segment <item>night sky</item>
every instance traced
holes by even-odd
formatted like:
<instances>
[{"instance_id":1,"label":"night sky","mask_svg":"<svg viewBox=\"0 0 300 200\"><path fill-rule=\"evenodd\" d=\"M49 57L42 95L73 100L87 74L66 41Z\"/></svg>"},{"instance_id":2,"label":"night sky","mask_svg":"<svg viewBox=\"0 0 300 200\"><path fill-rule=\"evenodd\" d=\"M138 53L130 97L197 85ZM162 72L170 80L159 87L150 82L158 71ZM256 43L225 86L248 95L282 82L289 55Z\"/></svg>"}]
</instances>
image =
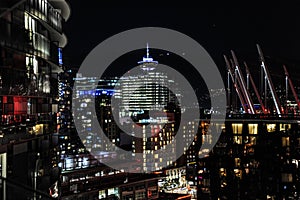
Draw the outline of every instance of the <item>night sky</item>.
<instances>
[{"instance_id":1,"label":"night sky","mask_svg":"<svg viewBox=\"0 0 300 200\"><path fill-rule=\"evenodd\" d=\"M144 3L139 6L131 4L114 6L114 3L103 3L103 1L94 1L90 0L80 1L75 0L70 2L71 8L71 17L65 25L65 33L68 38L68 43L64 50L65 63L73 67L78 67L90 51L101 42L107 38L122 31L134 28L150 26L164 27L179 31L191 37L197 41L207 50L221 70L225 68L225 64L223 60L223 54L229 55L230 50L234 50L241 61L245 60L250 62L250 68L254 71L256 63L258 64L258 54L256 48L256 43L260 44L266 57L274 61L287 64L287 66L296 71L299 71L297 65L300 64L300 53L299 49L300 45L300 15L299 8L291 6L265 7L260 7L259 5L248 7L205 7L195 8L177 7L173 8L167 7L156 7L156 4ZM281 72L282 69L273 69L275 65L270 68L276 73Z\"/></svg>"}]
</instances>

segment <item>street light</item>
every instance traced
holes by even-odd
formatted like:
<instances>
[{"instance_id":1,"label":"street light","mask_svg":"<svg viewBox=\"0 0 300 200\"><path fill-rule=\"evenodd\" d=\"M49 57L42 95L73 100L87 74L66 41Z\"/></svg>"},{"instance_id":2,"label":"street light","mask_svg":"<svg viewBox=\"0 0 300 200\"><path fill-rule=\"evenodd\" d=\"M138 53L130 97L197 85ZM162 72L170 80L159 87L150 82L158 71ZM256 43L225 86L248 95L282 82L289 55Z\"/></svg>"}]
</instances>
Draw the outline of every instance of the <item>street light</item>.
<instances>
[{"instance_id":1,"label":"street light","mask_svg":"<svg viewBox=\"0 0 300 200\"><path fill-rule=\"evenodd\" d=\"M37 188L37 180L38 172L40 161L40 153L37 153L37 158L35 163L34 178L34 200L38 199L37 198L36 192Z\"/></svg>"}]
</instances>

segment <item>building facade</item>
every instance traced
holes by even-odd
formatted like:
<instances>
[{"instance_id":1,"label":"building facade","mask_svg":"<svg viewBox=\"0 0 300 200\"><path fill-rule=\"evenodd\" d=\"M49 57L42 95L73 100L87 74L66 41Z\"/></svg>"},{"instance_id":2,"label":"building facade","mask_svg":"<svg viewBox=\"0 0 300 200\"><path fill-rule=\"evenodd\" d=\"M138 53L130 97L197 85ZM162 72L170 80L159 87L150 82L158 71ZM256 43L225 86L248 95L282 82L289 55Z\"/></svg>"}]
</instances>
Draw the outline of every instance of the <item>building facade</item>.
<instances>
[{"instance_id":1,"label":"building facade","mask_svg":"<svg viewBox=\"0 0 300 200\"><path fill-rule=\"evenodd\" d=\"M57 77L58 73L62 71L62 49L67 43L67 39L63 32L63 25L70 15L70 9L69 4L65 1L30 0L16 1L1 1L0 19L0 107L1 159L1 173L2 177L17 181L22 184L32 187L35 190L41 190L48 194L48 189L54 180L58 178L57 169L55 142L53 135L56 129L56 119L58 90ZM16 188L6 188L5 185L1 185L2 195L4 199L18 198L26 198L26 195L21 195ZM33 193L29 193L27 197L32 197ZM19 197L15 196L19 193Z\"/></svg>"},{"instance_id":2,"label":"building facade","mask_svg":"<svg viewBox=\"0 0 300 200\"><path fill-rule=\"evenodd\" d=\"M199 159L195 167L196 172L194 177L198 177L197 179L198 199L212 199L295 199L299 198L299 152L300 142L299 131L299 121L294 117L284 120L278 120L275 115L261 118L263 116L250 116L246 117L241 115L239 116L232 116L228 118L223 126L219 140L214 148L207 157Z\"/></svg>"}]
</instances>

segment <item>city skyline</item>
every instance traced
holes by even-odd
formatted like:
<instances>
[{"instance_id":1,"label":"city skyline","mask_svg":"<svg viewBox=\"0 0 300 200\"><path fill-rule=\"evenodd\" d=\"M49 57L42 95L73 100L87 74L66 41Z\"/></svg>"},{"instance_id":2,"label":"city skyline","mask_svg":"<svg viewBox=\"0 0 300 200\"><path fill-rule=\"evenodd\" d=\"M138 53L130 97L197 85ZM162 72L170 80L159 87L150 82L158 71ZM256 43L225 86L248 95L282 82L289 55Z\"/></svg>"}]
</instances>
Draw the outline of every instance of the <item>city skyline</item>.
<instances>
[{"instance_id":1,"label":"city skyline","mask_svg":"<svg viewBox=\"0 0 300 200\"><path fill-rule=\"evenodd\" d=\"M300 80L298 52L300 29L298 21L300 17L297 7L289 8L282 6L252 6L215 7L158 6L153 2L144 2L140 4L91 1L43 0L7 0L0 4L0 199L58 199L62 200L89 199L115 200L186 199L251 199L299 199L300 175Z\"/></svg>"}]
</instances>

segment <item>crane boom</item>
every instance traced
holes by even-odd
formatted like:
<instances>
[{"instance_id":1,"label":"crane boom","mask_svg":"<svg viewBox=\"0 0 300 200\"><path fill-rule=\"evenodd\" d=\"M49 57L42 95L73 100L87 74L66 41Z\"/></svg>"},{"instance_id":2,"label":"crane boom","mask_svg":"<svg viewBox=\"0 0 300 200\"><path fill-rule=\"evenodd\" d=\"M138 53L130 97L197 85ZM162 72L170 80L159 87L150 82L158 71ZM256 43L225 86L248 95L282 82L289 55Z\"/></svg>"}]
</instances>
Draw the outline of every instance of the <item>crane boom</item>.
<instances>
[{"instance_id":1,"label":"crane boom","mask_svg":"<svg viewBox=\"0 0 300 200\"><path fill-rule=\"evenodd\" d=\"M244 111L248 113L247 106L246 108L245 102L240 92L240 89L238 85L235 81L231 66L226 56L224 54L224 57L228 71L232 80L233 84L234 87L241 102L242 106L244 110Z\"/></svg>"},{"instance_id":2,"label":"crane boom","mask_svg":"<svg viewBox=\"0 0 300 200\"><path fill-rule=\"evenodd\" d=\"M252 86L259 102L263 111L264 115L265 114L267 113L264 106L263 102L257 88L252 76L248 67L247 63L245 61L244 63L246 70L246 72L250 80Z\"/></svg>"},{"instance_id":3,"label":"crane boom","mask_svg":"<svg viewBox=\"0 0 300 200\"><path fill-rule=\"evenodd\" d=\"M239 83L240 83L242 91L245 97L247 103L250 110L251 114L255 114L255 111L252 99L248 90L247 90L245 81L241 70L240 69L238 62L238 61L234 52L232 51L231 51L235 66L236 71L237 69Z\"/></svg>"},{"instance_id":4,"label":"crane boom","mask_svg":"<svg viewBox=\"0 0 300 200\"><path fill-rule=\"evenodd\" d=\"M283 67L284 68L285 74L288 79L289 84L291 89L296 102L298 106L298 109L300 109L300 102L298 96L296 92L292 81L287 70L286 66L284 64Z\"/></svg>"},{"instance_id":5,"label":"crane boom","mask_svg":"<svg viewBox=\"0 0 300 200\"><path fill-rule=\"evenodd\" d=\"M276 93L275 88L271 79L271 77L268 69L266 65L265 64L265 60L261 49L259 45L257 43L257 48L261 61L261 65L265 73L267 80L267 82L269 86L271 93L275 106L277 114L278 114L280 118L282 113L281 110L281 106L278 97Z\"/></svg>"}]
</instances>

